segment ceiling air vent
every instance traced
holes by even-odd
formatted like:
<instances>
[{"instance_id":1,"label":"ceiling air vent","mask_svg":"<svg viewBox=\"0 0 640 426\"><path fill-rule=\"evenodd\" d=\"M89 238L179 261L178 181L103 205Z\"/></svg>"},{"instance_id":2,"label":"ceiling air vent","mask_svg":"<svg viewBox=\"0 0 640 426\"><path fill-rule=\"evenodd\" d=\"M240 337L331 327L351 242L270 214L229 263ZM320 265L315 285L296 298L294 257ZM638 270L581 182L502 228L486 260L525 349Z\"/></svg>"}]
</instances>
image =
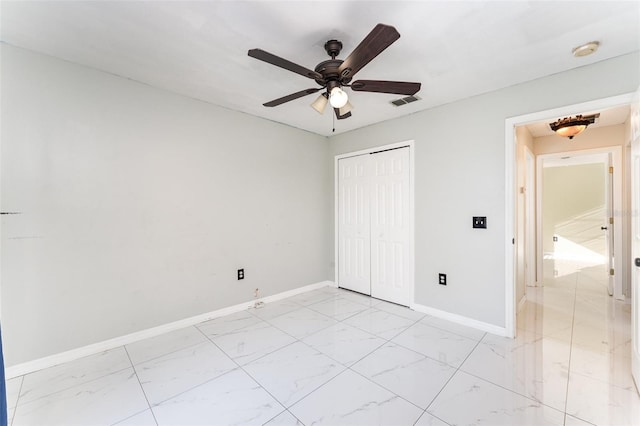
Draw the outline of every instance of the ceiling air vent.
<instances>
[{"instance_id":1,"label":"ceiling air vent","mask_svg":"<svg viewBox=\"0 0 640 426\"><path fill-rule=\"evenodd\" d=\"M415 96L409 96L391 101L392 104L396 106L400 106L405 105L419 100L421 99Z\"/></svg>"}]
</instances>

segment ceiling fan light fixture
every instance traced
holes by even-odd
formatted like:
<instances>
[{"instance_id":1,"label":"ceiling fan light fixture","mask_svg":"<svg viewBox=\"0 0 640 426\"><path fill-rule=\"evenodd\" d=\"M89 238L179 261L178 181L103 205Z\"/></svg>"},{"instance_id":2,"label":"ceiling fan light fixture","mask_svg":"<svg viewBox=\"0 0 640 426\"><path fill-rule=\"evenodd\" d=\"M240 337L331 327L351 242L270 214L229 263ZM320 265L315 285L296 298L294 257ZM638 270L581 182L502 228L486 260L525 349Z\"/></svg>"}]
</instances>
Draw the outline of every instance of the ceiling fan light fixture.
<instances>
[{"instance_id":1,"label":"ceiling fan light fixture","mask_svg":"<svg viewBox=\"0 0 640 426\"><path fill-rule=\"evenodd\" d=\"M329 102L333 108L342 108L346 105L348 101L348 97L347 93L343 91L340 87L334 87L331 91L329 97Z\"/></svg>"},{"instance_id":2,"label":"ceiling fan light fixture","mask_svg":"<svg viewBox=\"0 0 640 426\"><path fill-rule=\"evenodd\" d=\"M347 100L346 104L343 107L339 108L339 115L342 116L343 116L350 112L353 108L352 104Z\"/></svg>"},{"instance_id":3,"label":"ceiling fan light fixture","mask_svg":"<svg viewBox=\"0 0 640 426\"><path fill-rule=\"evenodd\" d=\"M328 102L328 100L325 93L318 96L318 97L311 105L318 113L323 114L324 111Z\"/></svg>"},{"instance_id":4,"label":"ceiling fan light fixture","mask_svg":"<svg viewBox=\"0 0 640 426\"><path fill-rule=\"evenodd\" d=\"M596 113L588 116L578 115L574 117L566 117L549 124L550 128L560 136L567 137L571 140L575 136L581 133L591 124L595 123L600 114Z\"/></svg>"}]
</instances>

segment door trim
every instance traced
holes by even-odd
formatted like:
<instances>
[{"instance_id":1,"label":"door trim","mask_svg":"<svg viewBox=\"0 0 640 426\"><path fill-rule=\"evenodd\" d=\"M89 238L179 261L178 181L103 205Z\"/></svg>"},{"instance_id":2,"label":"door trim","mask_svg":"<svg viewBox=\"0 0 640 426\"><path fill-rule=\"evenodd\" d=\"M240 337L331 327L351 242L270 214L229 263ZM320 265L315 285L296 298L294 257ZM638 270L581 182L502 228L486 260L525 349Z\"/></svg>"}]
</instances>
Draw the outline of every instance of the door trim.
<instances>
[{"instance_id":1,"label":"door trim","mask_svg":"<svg viewBox=\"0 0 640 426\"><path fill-rule=\"evenodd\" d=\"M525 186L526 190L525 197L525 261L528 266L525 270L525 297L527 286L538 286L537 252L536 223L537 218L536 209L536 195L537 191L536 176L536 157L528 146L524 146L525 156L524 160L525 170Z\"/></svg>"},{"instance_id":2,"label":"door trim","mask_svg":"<svg viewBox=\"0 0 640 426\"><path fill-rule=\"evenodd\" d=\"M406 141L368 148L363 150L356 151L337 155L334 158L334 279L336 287L340 287L339 278L339 208L338 204L339 196L339 175L338 160L345 158L362 155L366 155L381 151L405 147L409 147L409 162L410 166L409 183L409 223L410 229L409 236L409 260L410 264L408 281L410 286L409 291L409 307L415 303L415 206L414 202L415 186L415 157L414 140Z\"/></svg>"},{"instance_id":3,"label":"door trim","mask_svg":"<svg viewBox=\"0 0 640 426\"><path fill-rule=\"evenodd\" d=\"M568 116L575 113L575 111L601 109L631 104L633 97L633 93L625 94L561 107L512 117L505 119L505 237L504 241L505 253L505 269L504 274L505 290L505 336L515 337L516 312L515 289L516 282L515 277L515 264L516 260L514 246L511 239L515 237L515 196L517 183L515 179L516 162L515 135L515 127L543 120L552 120L560 116Z\"/></svg>"}]
</instances>

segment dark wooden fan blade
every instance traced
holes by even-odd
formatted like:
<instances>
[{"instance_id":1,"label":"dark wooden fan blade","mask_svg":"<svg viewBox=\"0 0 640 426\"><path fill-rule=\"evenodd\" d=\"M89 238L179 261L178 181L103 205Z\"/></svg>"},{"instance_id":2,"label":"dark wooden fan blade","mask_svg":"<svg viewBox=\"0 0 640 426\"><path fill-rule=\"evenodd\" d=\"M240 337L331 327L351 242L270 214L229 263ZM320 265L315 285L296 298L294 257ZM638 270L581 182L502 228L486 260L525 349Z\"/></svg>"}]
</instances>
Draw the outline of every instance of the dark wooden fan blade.
<instances>
[{"instance_id":1,"label":"dark wooden fan blade","mask_svg":"<svg viewBox=\"0 0 640 426\"><path fill-rule=\"evenodd\" d=\"M323 88L310 88L312 89L307 89L285 96L271 101L263 104L266 107L272 107L277 106L282 104L302 97L311 94L316 93Z\"/></svg>"},{"instance_id":2,"label":"dark wooden fan blade","mask_svg":"<svg viewBox=\"0 0 640 426\"><path fill-rule=\"evenodd\" d=\"M421 83L392 81L368 80L359 80L351 83L351 89L355 91L373 92L408 95L413 95L419 91L421 87Z\"/></svg>"},{"instance_id":3,"label":"dark wooden fan blade","mask_svg":"<svg viewBox=\"0 0 640 426\"><path fill-rule=\"evenodd\" d=\"M351 117L351 113L350 111L345 114L341 116L339 110L340 112L339 108L334 108L334 112L338 120L345 119Z\"/></svg>"},{"instance_id":4,"label":"dark wooden fan blade","mask_svg":"<svg viewBox=\"0 0 640 426\"><path fill-rule=\"evenodd\" d=\"M323 79L322 75L314 71L267 52L260 49L252 49L247 52L249 56L263 61L301 75L313 79Z\"/></svg>"},{"instance_id":5,"label":"dark wooden fan blade","mask_svg":"<svg viewBox=\"0 0 640 426\"><path fill-rule=\"evenodd\" d=\"M365 38L344 61L340 66L338 70L342 77L353 77L358 71L399 38L401 36L394 27L382 24L378 24Z\"/></svg>"}]
</instances>

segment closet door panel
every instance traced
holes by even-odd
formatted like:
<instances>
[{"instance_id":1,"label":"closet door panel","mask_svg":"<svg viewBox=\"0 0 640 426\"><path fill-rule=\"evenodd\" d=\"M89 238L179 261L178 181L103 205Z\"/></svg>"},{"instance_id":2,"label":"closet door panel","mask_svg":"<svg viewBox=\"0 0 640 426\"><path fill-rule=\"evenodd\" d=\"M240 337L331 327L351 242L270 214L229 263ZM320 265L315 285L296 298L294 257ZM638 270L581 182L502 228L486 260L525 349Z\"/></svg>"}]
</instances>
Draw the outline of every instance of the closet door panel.
<instances>
[{"instance_id":1,"label":"closet door panel","mask_svg":"<svg viewBox=\"0 0 640 426\"><path fill-rule=\"evenodd\" d=\"M405 305L409 305L409 275L410 261L409 257L410 227L410 173L409 148L401 148L372 155L371 202L371 296Z\"/></svg>"},{"instance_id":2,"label":"closet door panel","mask_svg":"<svg viewBox=\"0 0 640 426\"><path fill-rule=\"evenodd\" d=\"M371 249L370 232L370 155L342 158L338 162L339 171L338 198L339 236L338 252L338 285L343 288L371 295L370 268Z\"/></svg>"}]
</instances>

